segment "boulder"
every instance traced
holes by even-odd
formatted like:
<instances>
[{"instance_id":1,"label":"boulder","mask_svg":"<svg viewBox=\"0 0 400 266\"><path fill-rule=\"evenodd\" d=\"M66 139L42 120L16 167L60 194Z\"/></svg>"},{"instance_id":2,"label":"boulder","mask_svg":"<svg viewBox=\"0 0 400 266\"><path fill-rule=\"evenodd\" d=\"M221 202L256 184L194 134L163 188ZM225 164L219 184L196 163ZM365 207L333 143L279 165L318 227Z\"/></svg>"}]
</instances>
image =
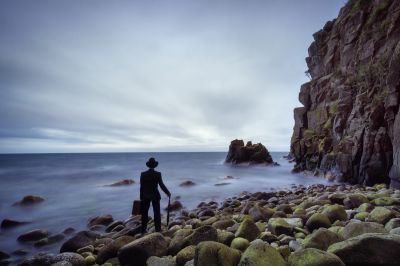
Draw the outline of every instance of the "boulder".
<instances>
[{"instance_id":1,"label":"boulder","mask_svg":"<svg viewBox=\"0 0 400 266\"><path fill-rule=\"evenodd\" d=\"M313 248L305 248L307 249L302 249L294 252L289 256L288 263L289 266L345 266L342 260L337 256L328 252Z\"/></svg>"},{"instance_id":2,"label":"boulder","mask_svg":"<svg viewBox=\"0 0 400 266\"><path fill-rule=\"evenodd\" d=\"M175 255L183 248L184 248L183 243L184 238L188 236L193 233L193 230L191 229L179 229L174 235L172 239L169 244L168 250L168 254Z\"/></svg>"},{"instance_id":3,"label":"boulder","mask_svg":"<svg viewBox=\"0 0 400 266\"><path fill-rule=\"evenodd\" d=\"M272 164L274 163L271 156L265 146L260 143L256 144L252 144L250 140L245 146L243 140L236 140L231 141L231 142L227 156L225 160L225 163L239 164L243 163L256 164Z\"/></svg>"},{"instance_id":4,"label":"boulder","mask_svg":"<svg viewBox=\"0 0 400 266\"><path fill-rule=\"evenodd\" d=\"M177 253L176 258L176 262L178 266L183 266L189 261L193 260L195 255L196 246L195 245L191 245L186 247Z\"/></svg>"},{"instance_id":5,"label":"boulder","mask_svg":"<svg viewBox=\"0 0 400 266\"><path fill-rule=\"evenodd\" d=\"M388 232L384 227L382 224L374 223L376 222L350 222L344 227L343 232L343 237L344 239L348 239L353 237L367 233L386 233Z\"/></svg>"},{"instance_id":6,"label":"boulder","mask_svg":"<svg viewBox=\"0 0 400 266\"><path fill-rule=\"evenodd\" d=\"M400 227L400 218L392 218L392 219L388 221L385 225L385 229L389 231L395 228L396 228Z\"/></svg>"},{"instance_id":7,"label":"boulder","mask_svg":"<svg viewBox=\"0 0 400 266\"><path fill-rule=\"evenodd\" d=\"M241 223L235 234L235 237L239 237L246 238L247 240L251 241L257 238L260 234L261 233L259 229L255 223L249 218L245 218Z\"/></svg>"},{"instance_id":8,"label":"boulder","mask_svg":"<svg viewBox=\"0 0 400 266\"><path fill-rule=\"evenodd\" d=\"M86 246L90 245L91 246L98 236L98 235L92 232L88 231L80 231L74 236L65 242L63 244L60 249L60 253L69 252L75 252L79 249Z\"/></svg>"},{"instance_id":9,"label":"boulder","mask_svg":"<svg viewBox=\"0 0 400 266\"><path fill-rule=\"evenodd\" d=\"M284 234L288 235L292 235L293 231L293 226L288 223L284 218L270 218L268 222L268 230L272 232L273 234L278 235Z\"/></svg>"},{"instance_id":10,"label":"boulder","mask_svg":"<svg viewBox=\"0 0 400 266\"><path fill-rule=\"evenodd\" d=\"M230 245L232 241L235 237L234 233L228 231L222 230L217 230L218 236L218 242L224 244L228 246L230 246Z\"/></svg>"},{"instance_id":11,"label":"boulder","mask_svg":"<svg viewBox=\"0 0 400 266\"><path fill-rule=\"evenodd\" d=\"M192 181L189 180L185 181L179 184L180 187L190 187L195 185L196 184Z\"/></svg>"},{"instance_id":12,"label":"boulder","mask_svg":"<svg viewBox=\"0 0 400 266\"><path fill-rule=\"evenodd\" d=\"M43 197L31 195L27 195L29 196L25 196L22 200L17 202L13 204L13 206L17 205L26 206L34 204L43 202L45 199Z\"/></svg>"},{"instance_id":13,"label":"boulder","mask_svg":"<svg viewBox=\"0 0 400 266\"><path fill-rule=\"evenodd\" d=\"M367 233L368 234L363 234L332 245L328 248L328 252L336 255L344 262L346 266L366 265L383 266L392 266L399 265L399 259L398 254L400 254L400 235Z\"/></svg>"},{"instance_id":14,"label":"boulder","mask_svg":"<svg viewBox=\"0 0 400 266\"><path fill-rule=\"evenodd\" d=\"M334 193L328 196L328 199L333 203L343 205L343 203L344 199L348 196L345 193L337 192L335 193Z\"/></svg>"},{"instance_id":15,"label":"boulder","mask_svg":"<svg viewBox=\"0 0 400 266\"><path fill-rule=\"evenodd\" d=\"M286 262L278 251L270 245L265 243L261 240L255 240L250 245L242 255L238 266L286 266Z\"/></svg>"},{"instance_id":16,"label":"boulder","mask_svg":"<svg viewBox=\"0 0 400 266\"><path fill-rule=\"evenodd\" d=\"M335 233L325 228L320 228L316 230L312 233L313 234L307 236L304 240L302 244L303 249L304 248L313 248L326 251L330 245L338 242L342 241L342 238Z\"/></svg>"},{"instance_id":17,"label":"boulder","mask_svg":"<svg viewBox=\"0 0 400 266\"><path fill-rule=\"evenodd\" d=\"M169 203L171 204L164 209L167 210L168 210L172 212L177 211L183 208L183 206L181 202L177 200L176 200L171 203Z\"/></svg>"},{"instance_id":18,"label":"boulder","mask_svg":"<svg viewBox=\"0 0 400 266\"><path fill-rule=\"evenodd\" d=\"M80 255L76 253L68 252L64 252L66 253L61 253L53 257L53 263L61 262L62 261L66 261L70 263L74 266L86 266L86 262L84 258Z\"/></svg>"},{"instance_id":19,"label":"boulder","mask_svg":"<svg viewBox=\"0 0 400 266\"><path fill-rule=\"evenodd\" d=\"M135 239L135 238L131 236L122 236L110 242L111 243L106 244L98 250L96 261L98 264L102 264L106 262L109 259L117 256L118 254L118 250L127 244L132 243Z\"/></svg>"},{"instance_id":20,"label":"boulder","mask_svg":"<svg viewBox=\"0 0 400 266\"><path fill-rule=\"evenodd\" d=\"M118 254L118 258L121 264L121 265L136 266L146 266L146 262L149 257L154 256L160 257L167 254L168 245L168 241L164 238L162 234L158 233L153 233L145 236L139 239L133 241L119 249Z\"/></svg>"},{"instance_id":21,"label":"boulder","mask_svg":"<svg viewBox=\"0 0 400 266\"><path fill-rule=\"evenodd\" d=\"M135 183L134 180L130 179L122 179L124 180L117 181L109 185L105 185L108 186L114 187L121 186L125 186L130 185Z\"/></svg>"},{"instance_id":22,"label":"boulder","mask_svg":"<svg viewBox=\"0 0 400 266\"><path fill-rule=\"evenodd\" d=\"M245 251L250 244L250 243L247 239L239 237L233 239L231 243L230 247L238 250L243 252L244 251Z\"/></svg>"},{"instance_id":23,"label":"boulder","mask_svg":"<svg viewBox=\"0 0 400 266\"><path fill-rule=\"evenodd\" d=\"M400 205L400 200L390 197L380 197L373 200L372 199L372 203L376 206L387 206Z\"/></svg>"},{"instance_id":24,"label":"boulder","mask_svg":"<svg viewBox=\"0 0 400 266\"><path fill-rule=\"evenodd\" d=\"M49 266L53 264L54 263L53 259L54 255L43 253L39 253L32 257L23 259L18 265L21 266Z\"/></svg>"},{"instance_id":25,"label":"boulder","mask_svg":"<svg viewBox=\"0 0 400 266\"><path fill-rule=\"evenodd\" d=\"M220 220L213 223L212 225L214 228L223 230L234 225L235 223L236 222L230 219L222 219L224 220Z\"/></svg>"},{"instance_id":26,"label":"boulder","mask_svg":"<svg viewBox=\"0 0 400 266\"><path fill-rule=\"evenodd\" d=\"M336 204L334 205L330 205L323 208L322 214L324 214L328 217L331 222L332 223L333 223L337 220L341 221L345 221L348 219L347 214L343 206Z\"/></svg>"},{"instance_id":27,"label":"boulder","mask_svg":"<svg viewBox=\"0 0 400 266\"><path fill-rule=\"evenodd\" d=\"M97 217L91 218L88 222L88 226L90 227L98 225L102 225L107 226L114 221L113 216L109 214L104 214L106 215L95 216Z\"/></svg>"},{"instance_id":28,"label":"boulder","mask_svg":"<svg viewBox=\"0 0 400 266\"><path fill-rule=\"evenodd\" d=\"M40 247L50 245L58 242L64 239L66 237L62 234L61 233L53 235L41 239L35 242L34 245L36 247Z\"/></svg>"},{"instance_id":29,"label":"boulder","mask_svg":"<svg viewBox=\"0 0 400 266\"><path fill-rule=\"evenodd\" d=\"M186 236L183 240L183 246L181 247L185 247L191 245L196 245L203 241L218 241L218 235L217 231L214 227L207 225L206 225L195 229L190 235Z\"/></svg>"},{"instance_id":30,"label":"boulder","mask_svg":"<svg viewBox=\"0 0 400 266\"><path fill-rule=\"evenodd\" d=\"M148 258L146 264L148 266L175 266L177 265L173 258L174 257L169 256L160 258L161 257L154 256L152 256Z\"/></svg>"},{"instance_id":31,"label":"boulder","mask_svg":"<svg viewBox=\"0 0 400 266\"><path fill-rule=\"evenodd\" d=\"M369 203L369 201L367 197L362 194L358 193L354 193L347 196L345 200L343 202L345 207L349 209L351 209L358 208L361 204L365 203Z\"/></svg>"},{"instance_id":32,"label":"boulder","mask_svg":"<svg viewBox=\"0 0 400 266\"><path fill-rule=\"evenodd\" d=\"M240 252L232 248L230 248L220 243L211 241L204 241L197 245L195 252L194 265L199 266L237 266L240 259Z\"/></svg>"},{"instance_id":33,"label":"boulder","mask_svg":"<svg viewBox=\"0 0 400 266\"><path fill-rule=\"evenodd\" d=\"M371 212L368 217L368 221L372 222L376 222L381 224L385 224L391 219L395 217L394 213L390 210L384 207L377 206L379 207L375 207Z\"/></svg>"},{"instance_id":34,"label":"boulder","mask_svg":"<svg viewBox=\"0 0 400 266\"><path fill-rule=\"evenodd\" d=\"M273 215L275 211L269 208L266 208L256 205L249 209L248 213L249 215L255 222L260 221L265 221L273 216Z\"/></svg>"},{"instance_id":35,"label":"boulder","mask_svg":"<svg viewBox=\"0 0 400 266\"><path fill-rule=\"evenodd\" d=\"M49 234L47 230L40 229L36 229L23 234L18 237L17 240L21 242L28 242L37 241L44 238L48 236Z\"/></svg>"},{"instance_id":36,"label":"boulder","mask_svg":"<svg viewBox=\"0 0 400 266\"><path fill-rule=\"evenodd\" d=\"M312 232L312 231L321 227L328 228L331 226L331 223L327 215L320 213L315 213L308 219L306 223L306 227Z\"/></svg>"},{"instance_id":37,"label":"boulder","mask_svg":"<svg viewBox=\"0 0 400 266\"><path fill-rule=\"evenodd\" d=\"M31 222L23 221L19 221L11 219L4 219L1 223L1 228L6 229L30 223Z\"/></svg>"}]
</instances>

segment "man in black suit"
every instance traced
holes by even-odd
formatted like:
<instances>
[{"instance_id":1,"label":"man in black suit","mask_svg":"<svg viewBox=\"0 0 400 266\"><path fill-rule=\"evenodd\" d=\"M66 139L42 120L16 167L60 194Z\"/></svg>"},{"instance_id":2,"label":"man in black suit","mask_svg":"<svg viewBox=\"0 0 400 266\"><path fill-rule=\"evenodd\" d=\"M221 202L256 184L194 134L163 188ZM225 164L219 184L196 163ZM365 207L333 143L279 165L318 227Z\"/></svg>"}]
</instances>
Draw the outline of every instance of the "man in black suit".
<instances>
[{"instance_id":1,"label":"man in black suit","mask_svg":"<svg viewBox=\"0 0 400 266\"><path fill-rule=\"evenodd\" d=\"M160 202L161 197L158 188L158 184L168 197L172 195L164 184L162 180L161 173L153 169L157 167L158 163L154 158L150 158L145 164L150 168L146 171L141 173L140 182L141 215L142 229L141 227L142 233L145 233L147 229L148 217L148 212L151 202L153 207L155 228L156 232L161 232L161 225Z\"/></svg>"}]
</instances>

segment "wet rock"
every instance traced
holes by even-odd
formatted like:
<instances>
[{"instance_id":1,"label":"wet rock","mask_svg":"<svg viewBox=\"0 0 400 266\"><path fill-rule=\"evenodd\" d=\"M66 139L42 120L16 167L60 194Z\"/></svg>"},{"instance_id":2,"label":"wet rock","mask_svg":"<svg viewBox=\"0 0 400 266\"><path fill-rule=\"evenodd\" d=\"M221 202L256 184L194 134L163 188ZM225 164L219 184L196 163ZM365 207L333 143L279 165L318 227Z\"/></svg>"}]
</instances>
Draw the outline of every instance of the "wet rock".
<instances>
[{"instance_id":1,"label":"wet rock","mask_svg":"<svg viewBox=\"0 0 400 266\"><path fill-rule=\"evenodd\" d=\"M398 254L400 253L400 235L388 234L380 234L366 233L368 234L363 234L332 245L328 248L328 252L335 254L344 262L346 266L367 265L371 265L378 266L382 265L389 266L393 265L394 266L399 264Z\"/></svg>"},{"instance_id":2,"label":"wet rock","mask_svg":"<svg viewBox=\"0 0 400 266\"><path fill-rule=\"evenodd\" d=\"M388 232L384 227L383 225L378 223L372 222L350 222L344 227L342 235L343 235L344 239L348 239L353 237L367 233L388 233Z\"/></svg>"},{"instance_id":3,"label":"wet rock","mask_svg":"<svg viewBox=\"0 0 400 266\"><path fill-rule=\"evenodd\" d=\"M194 265L199 266L236 266L240 259L240 252L234 249L228 247L220 243L211 241L206 241L198 244L195 251Z\"/></svg>"},{"instance_id":4,"label":"wet rock","mask_svg":"<svg viewBox=\"0 0 400 266\"><path fill-rule=\"evenodd\" d=\"M0 251L0 261L5 260L11 257L10 256L10 255L2 251Z\"/></svg>"},{"instance_id":5,"label":"wet rock","mask_svg":"<svg viewBox=\"0 0 400 266\"><path fill-rule=\"evenodd\" d=\"M105 214L105 215L96 216L96 217L90 219L88 223L88 227L97 226L95 225L100 225L107 226L114 221L113 216L109 214Z\"/></svg>"},{"instance_id":6,"label":"wet rock","mask_svg":"<svg viewBox=\"0 0 400 266\"><path fill-rule=\"evenodd\" d=\"M51 266L74 266L73 264L67 261L61 261L51 264Z\"/></svg>"},{"instance_id":7,"label":"wet rock","mask_svg":"<svg viewBox=\"0 0 400 266\"><path fill-rule=\"evenodd\" d=\"M218 236L218 242L224 244L228 246L230 246L230 245L232 241L235 237L234 233L226 231L221 230L217 230Z\"/></svg>"},{"instance_id":8,"label":"wet rock","mask_svg":"<svg viewBox=\"0 0 400 266\"><path fill-rule=\"evenodd\" d=\"M156 256L152 256L148 258L146 264L148 266L175 266L177 265L173 258L170 256L161 258Z\"/></svg>"},{"instance_id":9,"label":"wet rock","mask_svg":"<svg viewBox=\"0 0 400 266\"><path fill-rule=\"evenodd\" d=\"M272 232L273 234L278 235L284 234L288 235L292 235L293 231L293 226L288 223L284 218L270 218L268 222L268 230Z\"/></svg>"},{"instance_id":10,"label":"wet rock","mask_svg":"<svg viewBox=\"0 0 400 266\"><path fill-rule=\"evenodd\" d=\"M130 236L122 236L106 244L101 248L98 251L96 261L98 264L102 264L106 262L109 259L117 256L118 254L118 250L124 246L134 241L135 239L134 237Z\"/></svg>"},{"instance_id":11,"label":"wet rock","mask_svg":"<svg viewBox=\"0 0 400 266\"><path fill-rule=\"evenodd\" d=\"M385 229L389 231L395 228L396 228L400 227L400 218L394 218L390 220L385 224Z\"/></svg>"},{"instance_id":12,"label":"wet rock","mask_svg":"<svg viewBox=\"0 0 400 266\"><path fill-rule=\"evenodd\" d=\"M176 200L177 201L173 201L169 206L166 206L168 207L164 209L168 210L169 208L169 211L177 211L183 208L183 206L181 202Z\"/></svg>"},{"instance_id":13,"label":"wet rock","mask_svg":"<svg viewBox=\"0 0 400 266\"><path fill-rule=\"evenodd\" d=\"M196 184L192 181L189 180L185 181L179 184L180 187L190 187L195 185Z\"/></svg>"},{"instance_id":14,"label":"wet rock","mask_svg":"<svg viewBox=\"0 0 400 266\"><path fill-rule=\"evenodd\" d=\"M190 235L186 236L183 240L183 245L184 247L190 245L196 245L201 242L204 241L218 241L218 234L216 229L211 226L207 225L206 225L195 229Z\"/></svg>"},{"instance_id":15,"label":"wet rock","mask_svg":"<svg viewBox=\"0 0 400 266\"><path fill-rule=\"evenodd\" d=\"M362 194L358 193L356 193L348 195L344 201L344 206L349 209L351 209L358 208L361 204L365 203L369 203L369 201L367 197Z\"/></svg>"},{"instance_id":16,"label":"wet rock","mask_svg":"<svg viewBox=\"0 0 400 266\"><path fill-rule=\"evenodd\" d=\"M331 223L328 217L324 214L319 213L315 213L308 219L306 223L306 227L312 232L312 231L321 227L328 228L331 226Z\"/></svg>"},{"instance_id":17,"label":"wet rock","mask_svg":"<svg viewBox=\"0 0 400 266\"><path fill-rule=\"evenodd\" d=\"M249 218L245 218L241 223L235 234L235 237L241 237L247 239L247 240L252 241L257 238L260 234L261 233L259 229L255 223L250 219Z\"/></svg>"},{"instance_id":18,"label":"wet rock","mask_svg":"<svg viewBox=\"0 0 400 266\"><path fill-rule=\"evenodd\" d=\"M281 255L276 249L260 240L255 240L257 241L253 241L243 254L239 262L239 266L286 266L286 262Z\"/></svg>"},{"instance_id":19,"label":"wet rock","mask_svg":"<svg viewBox=\"0 0 400 266\"><path fill-rule=\"evenodd\" d=\"M118 259L122 265L135 266L146 266L146 262L149 257L154 256L161 257L167 254L168 245L168 241L164 238L162 234L158 233L152 233L134 241L126 245L119 249L118 254Z\"/></svg>"},{"instance_id":20,"label":"wet rock","mask_svg":"<svg viewBox=\"0 0 400 266\"><path fill-rule=\"evenodd\" d=\"M249 209L248 213L249 215L255 222L260 221L266 221L273 216L273 215L275 211L269 208L266 208L256 205Z\"/></svg>"},{"instance_id":21,"label":"wet rock","mask_svg":"<svg viewBox=\"0 0 400 266\"><path fill-rule=\"evenodd\" d=\"M55 234L57 235L52 235L48 237L43 238L34 243L34 246L39 247L40 247L53 244L58 242L64 239L66 237L62 234Z\"/></svg>"},{"instance_id":22,"label":"wet rock","mask_svg":"<svg viewBox=\"0 0 400 266\"><path fill-rule=\"evenodd\" d=\"M124 186L131 185L135 183L134 180L130 179L124 179L113 183L109 185L105 185L108 186L115 187L120 186Z\"/></svg>"},{"instance_id":23,"label":"wet rock","mask_svg":"<svg viewBox=\"0 0 400 266\"><path fill-rule=\"evenodd\" d=\"M226 182L221 182L223 183L217 183L213 185L215 186L223 186L231 184L232 183Z\"/></svg>"},{"instance_id":24,"label":"wet rock","mask_svg":"<svg viewBox=\"0 0 400 266\"><path fill-rule=\"evenodd\" d=\"M75 229L71 227L66 228L63 232L63 234L64 234L68 235L73 233L74 231L75 233Z\"/></svg>"},{"instance_id":25,"label":"wet rock","mask_svg":"<svg viewBox=\"0 0 400 266\"><path fill-rule=\"evenodd\" d=\"M22 200L17 202L12 205L14 206L18 205L25 206L26 206L43 202L45 199L43 197L31 195L27 195L29 196L25 196Z\"/></svg>"},{"instance_id":26,"label":"wet rock","mask_svg":"<svg viewBox=\"0 0 400 266\"><path fill-rule=\"evenodd\" d=\"M170 243L169 244L168 250L168 254L175 255L183 248L183 242L184 238L188 236L193 233L193 230L191 229L179 229L174 235Z\"/></svg>"},{"instance_id":27,"label":"wet rock","mask_svg":"<svg viewBox=\"0 0 400 266\"><path fill-rule=\"evenodd\" d=\"M61 253L53 257L53 263L64 261L70 262L73 266L86 266L86 262L84 258L80 255L76 253L68 252L64 252L66 253Z\"/></svg>"},{"instance_id":28,"label":"wet rock","mask_svg":"<svg viewBox=\"0 0 400 266\"><path fill-rule=\"evenodd\" d=\"M31 222L24 221L20 221L9 219L4 219L1 223L1 228L6 229L22 225L30 223Z\"/></svg>"},{"instance_id":29,"label":"wet rock","mask_svg":"<svg viewBox=\"0 0 400 266\"><path fill-rule=\"evenodd\" d=\"M123 222L121 221L116 220L118 221L114 221L107 226L105 230L105 232L109 232L113 231L113 229L120 225L123 225Z\"/></svg>"},{"instance_id":30,"label":"wet rock","mask_svg":"<svg viewBox=\"0 0 400 266\"><path fill-rule=\"evenodd\" d=\"M243 140L236 140L231 141L231 142L227 156L225 160L226 163L239 164L243 163L258 164L273 164L272 158L265 146L260 143L256 144L252 144L249 140L245 147Z\"/></svg>"},{"instance_id":31,"label":"wet rock","mask_svg":"<svg viewBox=\"0 0 400 266\"><path fill-rule=\"evenodd\" d=\"M368 221L372 222L376 222L381 224L385 224L391 219L395 217L394 213L390 210L384 207L375 207L371 212L368 217Z\"/></svg>"},{"instance_id":32,"label":"wet rock","mask_svg":"<svg viewBox=\"0 0 400 266\"><path fill-rule=\"evenodd\" d=\"M63 244L60 249L60 253L69 252L75 252L79 249L86 246L90 245L94 244L93 243L96 239L98 235L92 232L88 231L80 231L74 236L70 239L63 243Z\"/></svg>"},{"instance_id":33,"label":"wet rock","mask_svg":"<svg viewBox=\"0 0 400 266\"><path fill-rule=\"evenodd\" d=\"M232 220L228 219L222 219L224 220L220 220L213 223L212 226L217 229L225 229L234 225L236 223Z\"/></svg>"},{"instance_id":34,"label":"wet rock","mask_svg":"<svg viewBox=\"0 0 400 266\"><path fill-rule=\"evenodd\" d=\"M348 219L347 214L343 206L336 204L334 205L327 206L323 209L322 214L324 214L328 217L331 222L332 223L333 223L337 220L341 221L345 221Z\"/></svg>"},{"instance_id":35,"label":"wet rock","mask_svg":"<svg viewBox=\"0 0 400 266\"><path fill-rule=\"evenodd\" d=\"M18 237L17 240L21 242L26 242L37 241L48 236L49 234L47 230L40 229L36 229L23 234Z\"/></svg>"},{"instance_id":36,"label":"wet rock","mask_svg":"<svg viewBox=\"0 0 400 266\"><path fill-rule=\"evenodd\" d=\"M318 249L310 248L306 248L292 253L289 257L288 262L288 266L346 266L339 257L333 254Z\"/></svg>"},{"instance_id":37,"label":"wet rock","mask_svg":"<svg viewBox=\"0 0 400 266\"><path fill-rule=\"evenodd\" d=\"M189 261L193 260L195 256L196 245L192 245L186 247L180 251L178 253L176 256L176 262L178 266L183 266Z\"/></svg>"},{"instance_id":38,"label":"wet rock","mask_svg":"<svg viewBox=\"0 0 400 266\"><path fill-rule=\"evenodd\" d=\"M250 244L250 242L246 239L244 238L238 237L234 239L233 239L230 245L230 247L238 250L243 252L244 251L245 251Z\"/></svg>"},{"instance_id":39,"label":"wet rock","mask_svg":"<svg viewBox=\"0 0 400 266\"><path fill-rule=\"evenodd\" d=\"M313 248L322 250L326 251L330 245L342 241L342 238L340 237L335 233L325 228L318 228L320 229L314 231L312 234L307 236L304 240L302 244L302 247L307 248Z\"/></svg>"},{"instance_id":40,"label":"wet rock","mask_svg":"<svg viewBox=\"0 0 400 266\"><path fill-rule=\"evenodd\" d=\"M40 253L30 258L24 259L19 263L19 266L49 266L53 264L54 263L53 256L54 255Z\"/></svg>"}]
</instances>

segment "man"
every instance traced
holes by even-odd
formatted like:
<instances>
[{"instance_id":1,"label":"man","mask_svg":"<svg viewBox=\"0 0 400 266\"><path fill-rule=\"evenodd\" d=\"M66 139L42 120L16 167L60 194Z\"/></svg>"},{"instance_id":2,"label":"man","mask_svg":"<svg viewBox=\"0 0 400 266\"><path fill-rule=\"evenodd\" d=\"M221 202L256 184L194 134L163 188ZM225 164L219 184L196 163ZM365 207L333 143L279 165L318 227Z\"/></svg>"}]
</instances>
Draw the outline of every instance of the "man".
<instances>
[{"instance_id":1,"label":"man","mask_svg":"<svg viewBox=\"0 0 400 266\"><path fill-rule=\"evenodd\" d=\"M157 167L158 163L154 158L150 158L146 163L146 164L149 169L146 171L141 173L140 182L141 215L142 229L141 227L142 233L145 233L147 229L148 217L148 212L151 202L153 207L155 228L156 232L161 232L161 225L160 202L161 197L158 188L158 184L168 197L172 195L164 184L162 180L161 173L153 169Z\"/></svg>"}]
</instances>

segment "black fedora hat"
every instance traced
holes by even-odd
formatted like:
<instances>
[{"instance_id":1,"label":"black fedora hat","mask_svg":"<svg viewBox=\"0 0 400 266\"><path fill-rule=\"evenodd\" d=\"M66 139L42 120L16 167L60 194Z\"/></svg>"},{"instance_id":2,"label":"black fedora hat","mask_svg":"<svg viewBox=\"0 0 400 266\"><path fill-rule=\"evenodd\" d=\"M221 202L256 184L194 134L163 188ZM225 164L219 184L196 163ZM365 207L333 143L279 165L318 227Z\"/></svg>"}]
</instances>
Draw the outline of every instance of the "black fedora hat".
<instances>
[{"instance_id":1,"label":"black fedora hat","mask_svg":"<svg viewBox=\"0 0 400 266\"><path fill-rule=\"evenodd\" d=\"M156 168L158 165L158 161L157 161L152 157L146 162L146 166L150 168Z\"/></svg>"}]
</instances>

